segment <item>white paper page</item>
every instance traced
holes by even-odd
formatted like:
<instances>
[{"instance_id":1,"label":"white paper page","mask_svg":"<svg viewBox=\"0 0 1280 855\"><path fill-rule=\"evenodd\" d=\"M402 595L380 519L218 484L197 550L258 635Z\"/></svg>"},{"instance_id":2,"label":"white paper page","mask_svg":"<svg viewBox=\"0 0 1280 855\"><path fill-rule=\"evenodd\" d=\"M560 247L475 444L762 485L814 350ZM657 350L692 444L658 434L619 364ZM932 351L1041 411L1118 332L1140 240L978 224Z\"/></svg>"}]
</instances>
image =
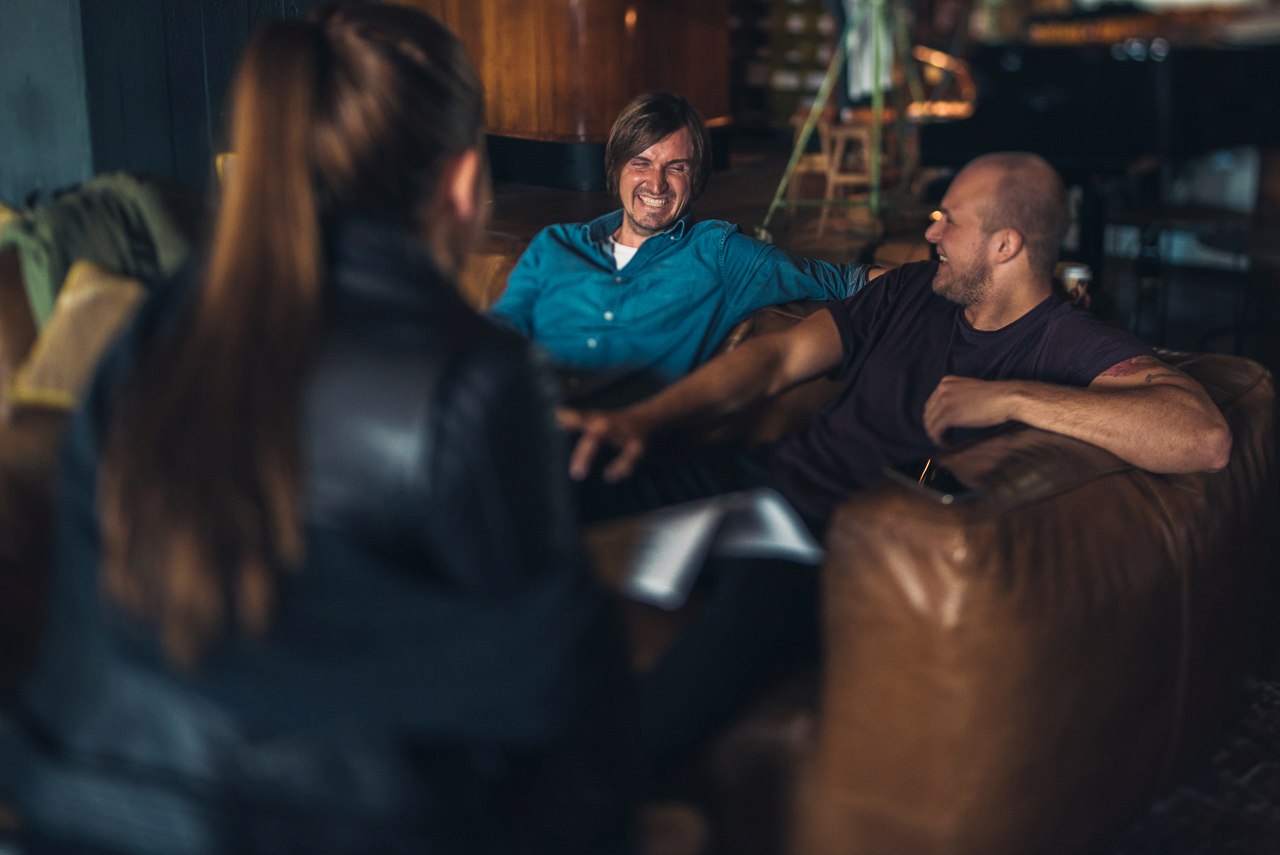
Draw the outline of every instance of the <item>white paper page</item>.
<instances>
[{"instance_id":1,"label":"white paper page","mask_svg":"<svg viewBox=\"0 0 1280 855\"><path fill-rule=\"evenodd\" d=\"M684 601L701 566L724 511L724 506L713 498L665 508L631 518L634 528L628 533L633 537L627 561L629 568L623 588L627 594L639 600L668 608L678 608Z\"/></svg>"},{"instance_id":2,"label":"white paper page","mask_svg":"<svg viewBox=\"0 0 1280 855\"><path fill-rule=\"evenodd\" d=\"M813 564L820 563L824 552L790 506L775 490L762 489L696 500L593 526L587 530L586 543L598 566L605 568L628 597L667 609L676 609L683 605L709 552L732 557L772 557Z\"/></svg>"},{"instance_id":3,"label":"white paper page","mask_svg":"<svg viewBox=\"0 0 1280 855\"><path fill-rule=\"evenodd\" d=\"M715 554L739 557L753 556L783 558L802 563L819 564L824 556L824 551L792 508L781 495L771 489L760 489L734 495L734 507L724 518L712 548Z\"/></svg>"}]
</instances>

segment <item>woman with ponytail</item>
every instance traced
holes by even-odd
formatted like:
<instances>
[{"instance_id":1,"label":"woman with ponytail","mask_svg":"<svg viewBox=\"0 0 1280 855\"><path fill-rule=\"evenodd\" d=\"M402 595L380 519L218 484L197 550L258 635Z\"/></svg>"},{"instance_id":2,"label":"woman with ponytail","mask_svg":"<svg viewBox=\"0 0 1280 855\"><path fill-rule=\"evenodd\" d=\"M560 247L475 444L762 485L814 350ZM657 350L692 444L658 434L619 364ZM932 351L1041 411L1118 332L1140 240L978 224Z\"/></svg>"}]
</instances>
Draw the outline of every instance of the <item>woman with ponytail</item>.
<instances>
[{"instance_id":1,"label":"woman with ponytail","mask_svg":"<svg viewBox=\"0 0 1280 855\"><path fill-rule=\"evenodd\" d=\"M480 86L458 41L434 19L398 4L326 3L306 21L269 23L249 44L233 89L234 158L204 261L160 288L104 363L68 439L60 485L57 540L44 646L0 733L0 801L15 805L33 850L178 853L267 852L594 853L625 851L628 809L622 780L630 764L621 713L627 671L605 602L584 571L547 378L522 340L492 327L464 305L451 283L482 227L486 191Z\"/></svg>"}]
</instances>

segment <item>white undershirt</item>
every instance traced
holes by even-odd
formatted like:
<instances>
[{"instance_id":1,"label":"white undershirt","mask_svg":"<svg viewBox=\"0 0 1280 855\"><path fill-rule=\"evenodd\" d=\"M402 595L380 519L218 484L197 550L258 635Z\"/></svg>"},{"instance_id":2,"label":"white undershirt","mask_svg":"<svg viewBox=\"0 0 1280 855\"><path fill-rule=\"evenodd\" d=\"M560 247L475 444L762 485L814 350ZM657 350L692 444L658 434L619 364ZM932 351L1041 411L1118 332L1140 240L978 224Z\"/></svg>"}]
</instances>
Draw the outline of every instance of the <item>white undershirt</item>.
<instances>
[{"instance_id":1,"label":"white undershirt","mask_svg":"<svg viewBox=\"0 0 1280 855\"><path fill-rule=\"evenodd\" d=\"M633 247L620 244L611 235L609 239L617 269L621 269L629 263L637 252L639 247Z\"/></svg>"}]
</instances>

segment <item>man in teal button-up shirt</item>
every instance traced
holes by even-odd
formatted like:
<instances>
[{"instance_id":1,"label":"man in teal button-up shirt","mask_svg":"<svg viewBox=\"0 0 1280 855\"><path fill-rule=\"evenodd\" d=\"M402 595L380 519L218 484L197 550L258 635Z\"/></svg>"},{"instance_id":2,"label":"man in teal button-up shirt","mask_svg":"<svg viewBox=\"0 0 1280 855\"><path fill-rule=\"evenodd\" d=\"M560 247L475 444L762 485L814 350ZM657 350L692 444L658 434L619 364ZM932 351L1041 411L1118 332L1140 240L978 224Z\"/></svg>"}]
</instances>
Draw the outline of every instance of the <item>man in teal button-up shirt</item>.
<instances>
[{"instance_id":1,"label":"man in teal button-up shirt","mask_svg":"<svg viewBox=\"0 0 1280 855\"><path fill-rule=\"evenodd\" d=\"M623 208L587 223L553 225L537 234L510 275L506 291L490 313L540 343L556 361L570 367L608 371L644 371L667 383L707 360L734 325L762 307L797 300L839 300L854 294L867 282L868 266L792 258L780 249L743 235L736 225L717 220L695 221L687 208L707 184L709 143L704 122L695 109L681 96L658 92L641 95L622 111L611 132L604 157L611 190L619 194Z\"/></svg>"}]
</instances>

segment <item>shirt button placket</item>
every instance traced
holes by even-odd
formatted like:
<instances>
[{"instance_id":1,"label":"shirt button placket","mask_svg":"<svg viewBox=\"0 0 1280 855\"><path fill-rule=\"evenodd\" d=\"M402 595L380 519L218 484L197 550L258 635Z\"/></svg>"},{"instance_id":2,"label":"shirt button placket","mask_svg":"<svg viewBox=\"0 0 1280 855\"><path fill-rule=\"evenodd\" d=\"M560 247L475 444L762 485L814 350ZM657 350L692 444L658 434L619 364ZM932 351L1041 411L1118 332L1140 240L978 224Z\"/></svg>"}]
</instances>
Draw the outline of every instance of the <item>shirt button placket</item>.
<instances>
[{"instance_id":1,"label":"shirt button placket","mask_svg":"<svg viewBox=\"0 0 1280 855\"><path fill-rule=\"evenodd\" d=\"M585 343L588 349L594 350L599 347L599 340L595 337L589 337ZM612 322L614 318L614 312L611 310L604 310L602 314L603 319L608 322ZM623 277L620 275L616 275L612 278L615 284L623 284Z\"/></svg>"}]
</instances>

